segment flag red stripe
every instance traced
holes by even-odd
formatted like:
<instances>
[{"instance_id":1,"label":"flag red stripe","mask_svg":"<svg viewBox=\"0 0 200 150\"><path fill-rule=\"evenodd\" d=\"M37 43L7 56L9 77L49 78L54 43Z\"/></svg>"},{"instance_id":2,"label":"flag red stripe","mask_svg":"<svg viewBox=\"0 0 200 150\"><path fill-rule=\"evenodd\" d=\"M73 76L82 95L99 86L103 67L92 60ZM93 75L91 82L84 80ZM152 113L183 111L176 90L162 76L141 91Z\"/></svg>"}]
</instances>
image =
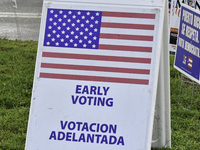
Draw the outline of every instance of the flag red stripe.
<instances>
[{"instance_id":1,"label":"flag red stripe","mask_svg":"<svg viewBox=\"0 0 200 150\"><path fill-rule=\"evenodd\" d=\"M119 39L128 40L132 40L147 41L153 41L153 36L147 36L135 35L131 35L117 34L109 34L101 33L100 36L100 38L113 39Z\"/></svg>"},{"instance_id":2,"label":"flag red stripe","mask_svg":"<svg viewBox=\"0 0 200 150\"><path fill-rule=\"evenodd\" d=\"M127 57L111 56L94 55L80 54L61 53L47 52L43 52L42 56L45 57L61 58L76 59L92 60L109 61L123 62L138 63L145 63L149 64L151 63L151 59L149 58L143 58Z\"/></svg>"},{"instance_id":3,"label":"flag red stripe","mask_svg":"<svg viewBox=\"0 0 200 150\"><path fill-rule=\"evenodd\" d=\"M114 28L120 28L131 29L135 29L150 30L154 30L154 25L139 24L131 24L117 23L112 23L102 22L101 25L101 27Z\"/></svg>"},{"instance_id":4,"label":"flag red stripe","mask_svg":"<svg viewBox=\"0 0 200 150\"><path fill-rule=\"evenodd\" d=\"M40 78L45 78L62 79L75 80L90 81L107 82L117 83L121 83L136 84L140 84L147 85L149 84L149 80L143 79L136 79L122 78L106 77L89 76L77 75L58 74L46 73L42 73L41 71L40 76Z\"/></svg>"},{"instance_id":5,"label":"flag red stripe","mask_svg":"<svg viewBox=\"0 0 200 150\"><path fill-rule=\"evenodd\" d=\"M119 12L102 12L102 16L113 17L121 17L132 18L136 18L151 19L155 19L155 14L140 13L133 13Z\"/></svg>"},{"instance_id":6,"label":"flag red stripe","mask_svg":"<svg viewBox=\"0 0 200 150\"><path fill-rule=\"evenodd\" d=\"M138 52L152 52L152 47L144 47L130 46L125 46L115 45L111 45L99 44L99 48L98 49L108 50L112 50L127 51L132 51L135 52L133 51Z\"/></svg>"},{"instance_id":7,"label":"flag red stripe","mask_svg":"<svg viewBox=\"0 0 200 150\"><path fill-rule=\"evenodd\" d=\"M42 63L41 66L43 68L49 68L64 69L81 70L92 71L96 71L109 72L126 73L143 74L150 74L150 70L144 69L134 69L124 68L108 67L92 66L76 65L60 64L46 63Z\"/></svg>"}]
</instances>

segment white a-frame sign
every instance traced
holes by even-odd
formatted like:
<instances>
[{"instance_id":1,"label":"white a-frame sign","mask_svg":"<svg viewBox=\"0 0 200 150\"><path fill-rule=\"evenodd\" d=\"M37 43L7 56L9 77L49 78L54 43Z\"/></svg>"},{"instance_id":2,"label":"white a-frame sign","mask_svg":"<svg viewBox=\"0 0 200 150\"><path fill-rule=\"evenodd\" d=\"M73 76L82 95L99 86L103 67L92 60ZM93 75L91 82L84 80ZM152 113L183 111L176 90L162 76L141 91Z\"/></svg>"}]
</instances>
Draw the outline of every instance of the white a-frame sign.
<instances>
[{"instance_id":1,"label":"white a-frame sign","mask_svg":"<svg viewBox=\"0 0 200 150\"><path fill-rule=\"evenodd\" d=\"M46 0L44 2L35 73L29 120L25 150L147 150L152 147L161 147L165 146L170 147L171 143L170 131L169 78L168 25L167 0L145 0L141 1L135 0L75 0L71 1L65 0Z\"/></svg>"}]
</instances>

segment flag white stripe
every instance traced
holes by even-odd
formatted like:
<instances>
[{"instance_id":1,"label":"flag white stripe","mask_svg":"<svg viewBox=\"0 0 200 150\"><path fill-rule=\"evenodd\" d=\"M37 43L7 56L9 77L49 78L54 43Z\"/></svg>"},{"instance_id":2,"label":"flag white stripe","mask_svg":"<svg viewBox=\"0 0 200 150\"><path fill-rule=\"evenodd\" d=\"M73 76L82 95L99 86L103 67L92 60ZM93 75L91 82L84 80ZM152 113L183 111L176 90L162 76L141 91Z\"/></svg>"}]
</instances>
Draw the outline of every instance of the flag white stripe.
<instances>
[{"instance_id":1,"label":"flag white stripe","mask_svg":"<svg viewBox=\"0 0 200 150\"><path fill-rule=\"evenodd\" d=\"M194 61L191 59L189 59L189 62L192 63Z\"/></svg>"},{"instance_id":2,"label":"flag white stripe","mask_svg":"<svg viewBox=\"0 0 200 150\"><path fill-rule=\"evenodd\" d=\"M135 24L140 24L153 25L155 24L155 20L154 19L150 19L136 18L132 18L118 17L110 17L102 16L102 22L118 23L120 22L120 23Z\"/></svg>"},{"instance_id":3,"label":"flag white stripe","mask_svg":"<svg viewBox=\"0 0 200 150\"><path fill-rule=\"evenodd\" d=\"M116 67L120 68L141 69L146 69L150 70L151 65L149 64L134 63L118 62L101 61L85 60L72 59L56 58L51 58L43 57L41 61L43 63L48 63L61 64L78 65L95 66L97 66L102 67L100 66L105 66L106 63L106 67Z\"/></svg>"},{"instance_id":4,"label":"flag white stripe","mask_svg":"<svg viewBox=\"0 0 200 150\"><path fill-rule=\"evenodd\" d=\"M102 27L101 29L101 33L104 33L117 34L115 33L119 34L134 35L141 35L145 36L144 35L148 36L152 36L154 35L154 31L152 30L146 30L132 29L121 29L117 28L119 29L113 28L106 28Z\"/></svg>"},{"instance_id":5,"label":"flag white stripe","mask_svg":"<svg viewBox=\"0 0 200 150\"><path fill-rule=\"evenodd\" d=\"M69 48L65 49L67 48L54 48L50 47L47 49L45 48L43 52L51 52L60 53L81 54L95 55L104 56L115 56L126 57L130 57L147 58L151 58L152 54L152 53L136 52L132 52L126 51L128 52L120 51L109 50L93 49L89 49Z\"/></svg>"},{"instance_id":6,"label":"flag white stripe","mask_svg":"<svg viewBox=\"0 0 200 150\"><path fill-rule=\"evenodd\" d=\"M153 47L153 42L149 41L144 41L130 40L121 40L113 39L115 40L109 39L105 39L101 38L100 40L99 38L99 44L103 44L114 45L121 45L125 46L123 45L130 46L134 46L149 47Z\"/></svg>"},{"instance_id":7,"label":"flag white stripe","mask_svg":"<svg viewBox=\"0 0 200 150\"><path fill-rule=\"evenodd\" d=\"M149 75L134 74L122 73L105 72L97 71L85 71L79 70L57 69L46 68L42 68L41 67L40 72L50 73L61 74L75 75L79 75L82 74L80 75L92 76L109 77L128 78L131 79L149 79Z\"/></svg>"}]
</instances>

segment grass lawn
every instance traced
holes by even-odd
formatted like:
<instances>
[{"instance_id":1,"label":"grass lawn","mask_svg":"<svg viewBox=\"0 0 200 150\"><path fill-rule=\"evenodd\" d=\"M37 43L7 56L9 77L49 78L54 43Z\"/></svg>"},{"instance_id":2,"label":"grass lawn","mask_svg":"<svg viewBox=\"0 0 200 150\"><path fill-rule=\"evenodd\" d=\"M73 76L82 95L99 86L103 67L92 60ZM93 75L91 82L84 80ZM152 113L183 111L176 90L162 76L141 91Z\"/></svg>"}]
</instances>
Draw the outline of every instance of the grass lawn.
<instances>
[{"instance_id":1,"label":"grass lawn","mask_svg":"<svg viewBox=\"0 0 200 150\"><path fill-rule=\"evenodd\" d=\"M37 42L31 41L12 41L4 39L0 39L0 150L23 150L25 146L26 133L28 121L29 109L30 104L33 80L35 63L37 48ZM181 74L173 68L174 56L170 56L170 62L171 96L171 114L172 136L172 150L200 150L200 89L199 85L195 84L192 105L191 103L192 83L188 82L187 78L184 78L184 82L182 86L182 92L179 101L179 95L181 79ZM192 109L190 111L185 109Z\"/></svg>"}]
</instances>

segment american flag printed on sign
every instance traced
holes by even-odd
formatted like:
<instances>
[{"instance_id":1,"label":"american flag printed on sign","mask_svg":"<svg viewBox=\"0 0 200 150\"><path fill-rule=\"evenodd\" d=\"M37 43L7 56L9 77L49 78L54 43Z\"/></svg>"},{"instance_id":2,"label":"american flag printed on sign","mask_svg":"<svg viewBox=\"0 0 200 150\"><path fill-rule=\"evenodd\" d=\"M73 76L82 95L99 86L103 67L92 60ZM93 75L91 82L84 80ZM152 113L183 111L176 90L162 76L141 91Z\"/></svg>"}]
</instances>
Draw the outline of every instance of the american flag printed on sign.
<instances>
[{"instance_id":1,"label":"american flag printed on sign","mask_svg":"<svg viewBox=\"0 0 200 150\"><path fill-rule=\"evenodd\" d=\"M54 9L50 8L47 12L47 16L45 33L43 46L44 46L40 71L40 78L64 79L69 80L95 81L102 82L107 82L131 84L137 84L148 85L149 83L151 62L155 23L155 14L147 13L114 12L105 11L105 12L98 11L82 10Z\"/></svg>"}]
</instances>

